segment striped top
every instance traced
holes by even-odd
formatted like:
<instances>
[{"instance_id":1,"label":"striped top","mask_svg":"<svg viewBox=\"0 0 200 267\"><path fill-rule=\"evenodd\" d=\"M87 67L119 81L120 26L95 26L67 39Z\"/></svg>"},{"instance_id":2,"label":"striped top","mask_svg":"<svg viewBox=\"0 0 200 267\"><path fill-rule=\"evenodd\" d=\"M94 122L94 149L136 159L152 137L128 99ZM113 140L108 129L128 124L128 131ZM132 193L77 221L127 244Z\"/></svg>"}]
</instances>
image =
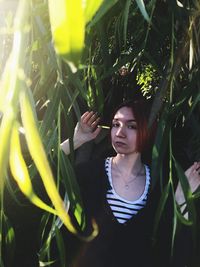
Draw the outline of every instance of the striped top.
<instances>
[{"instance_id":1,"label":"striped top","mask_svg":"<svg viewBox=\"0 0 200 267\"><path fill-rule=\"evenodd\" d=\"M119 223L126 223L127 221L138 213L138 211L144 207L146 203L150 186L150 171L148 166L146 164L145 167L146 179L145 188L142 194L137 200L133 201L129 201L123 198L117 194L113 186L112 181L111 167L112 163L112 158L108 157L105 162L105 168L111 187L112 188L107 191L106 197L112 211L115 217Z\"/></svg>"}]
</instances>

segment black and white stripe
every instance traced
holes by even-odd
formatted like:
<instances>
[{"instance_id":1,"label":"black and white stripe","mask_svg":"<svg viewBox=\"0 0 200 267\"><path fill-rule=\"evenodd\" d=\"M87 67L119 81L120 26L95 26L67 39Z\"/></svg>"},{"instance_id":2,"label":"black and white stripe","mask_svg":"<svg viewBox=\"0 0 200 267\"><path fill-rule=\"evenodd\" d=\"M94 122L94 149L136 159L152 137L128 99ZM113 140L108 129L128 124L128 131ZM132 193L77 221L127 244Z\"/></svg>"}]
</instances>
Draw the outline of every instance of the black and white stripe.
<instances>
[{"instance_id":1,"label":"black and white stripe","mask_svg":"<svg viewBox=\"0 0 200 267\"><path fill-rule=\"evenodd\" d=\"M112 184L111 167L112 162L112 158L107 158L105 162L105 168L111 187L111 189L107 191L107 193L106 197L112 211L119 223L124 223L138 213L138 211L144 207L146 203L150 184L150 172L149 168L145 164L146 178L146 182L144 191L140 198L135 201L130 201L126 200L121 197L116 193Z\"/></svg>"}]
</instances>

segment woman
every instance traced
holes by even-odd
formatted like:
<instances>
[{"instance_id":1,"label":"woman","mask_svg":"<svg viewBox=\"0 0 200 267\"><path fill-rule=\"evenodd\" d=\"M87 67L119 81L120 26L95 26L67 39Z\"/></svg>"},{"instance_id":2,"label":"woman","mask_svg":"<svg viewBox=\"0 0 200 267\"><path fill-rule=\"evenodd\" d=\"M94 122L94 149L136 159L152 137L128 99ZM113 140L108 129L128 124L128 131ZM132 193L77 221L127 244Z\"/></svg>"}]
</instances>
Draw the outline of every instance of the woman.
<instances>
[{"instance_id":1,"label":"woman","mask_svg":"<svg viewBox=\"0 0 200 267\"><path fill-rule=\"evenodd\" d=\"M79 250L72 266L83 267L81 266L94 267L123 267L134 266L139 267L154 266L165 266L169 267L169 262L166 262L168 255L166 252L169 247L169 230L170 224L167 224L164 234L161 238L167 249L159 256L154 254L152 248L152 232L155 214L160 196L158 188L151 189L151 183L150 170L143 160L144 153L149 150L153 135L153 129L149 129L147 124L148 114L147 104L142 101L131 101L122 104L117 108L113 115L110 133L112 145L116 153L115 156L93 161L88 163L80 164L76 169L76 173L80 188L85 210L88 220L88 234L91 229L91 220L95 219L99 227L99 234L94 240L88 243L84 242L79 245ZM81 118L82 132L75 131L74 140L78 140L78 144L83 144L83 132L85 137L88 133L88 139L84 137L84 141L89 141L99 133L100 129L94 130L98 123L93 115L88 113ZM200 162L194 164L185 172L193 192L200 185ZM176 191L176 199L179 204L184 203L184 196L180 184L179 184ZM61 147L67 154L69 150L62 143ZM85 126L88 131L83 131Z\"/></svg>"}]
</instances>

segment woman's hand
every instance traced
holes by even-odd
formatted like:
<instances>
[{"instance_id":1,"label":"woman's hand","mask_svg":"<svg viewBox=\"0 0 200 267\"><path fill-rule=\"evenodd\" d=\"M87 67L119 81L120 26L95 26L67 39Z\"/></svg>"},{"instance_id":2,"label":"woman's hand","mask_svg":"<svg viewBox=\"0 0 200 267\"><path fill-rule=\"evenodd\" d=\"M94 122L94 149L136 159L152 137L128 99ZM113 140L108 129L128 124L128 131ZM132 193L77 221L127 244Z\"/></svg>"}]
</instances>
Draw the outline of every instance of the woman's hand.
<instances>
[{"instance_id":1,"label":"woman's hand","mask_svg":"<svg viewBox=\"0 0 200 267\"><path fill-rule=\"evenodd\" d=\"M99 133L101 129L99 128L97 128L98 123L100 119L97 115L97 114L92 111L91 112L87 111L82 115L80 120L77 124L75 128L74 135L74 143L78 144L80 145L92 140L96 138Z\"/></svg>"},{"instance_id":2,"label":"woman's hand","mask_svg":"<svg viewBox=\"0 0 200 267\"><path fill-rule=\"evenodd\" d=\"M90 141L96 138L99 133L101 129L97 127L98 123L100 119L97 115L97 114L92 111L91 112L87 111L81 116L80 120L76 125L74 132L73 142L74 144L74 149L76 149L86 142ZM61 149L65 152L64 153L68 155L70 152L69 139L67 139L60 145Z\"/></svg>"},{"instance_id":3,"label":"woman's hand","mask_svg":"<svg viewBox=\"0 0 200 267\"><path fill-rule=\"evenodd\" d=\"M185 176L186 176L191 189L192 193L194 193L200 185L200 161L198 162L194 162L194 164L188 168L185 172ZM176 196L176 200L178 204L181 204L185 202L185 200L182 188L180 183L179 181L175 195Z\"/></svg>"}]
</instances>

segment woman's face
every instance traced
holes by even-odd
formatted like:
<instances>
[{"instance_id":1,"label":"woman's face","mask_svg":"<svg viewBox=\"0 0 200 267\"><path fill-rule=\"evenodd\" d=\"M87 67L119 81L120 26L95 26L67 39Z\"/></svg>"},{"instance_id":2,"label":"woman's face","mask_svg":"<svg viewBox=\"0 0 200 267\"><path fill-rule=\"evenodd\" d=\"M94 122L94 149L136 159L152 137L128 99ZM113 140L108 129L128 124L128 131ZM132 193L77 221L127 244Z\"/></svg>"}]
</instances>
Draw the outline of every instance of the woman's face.
<instances>
[{"instance_id":1,"label":"woman's face","mask_svg":"<svg viewBox=\"0 0 200 267\"><path fill-rule=\"evenodd\" d=\"M115 151L119 154L131 154L137 152L137 124L133 113L130 107L121 107L116 113L114 117L112 122L111 137L112 145Z\"/></svg>"}]
</instances>

